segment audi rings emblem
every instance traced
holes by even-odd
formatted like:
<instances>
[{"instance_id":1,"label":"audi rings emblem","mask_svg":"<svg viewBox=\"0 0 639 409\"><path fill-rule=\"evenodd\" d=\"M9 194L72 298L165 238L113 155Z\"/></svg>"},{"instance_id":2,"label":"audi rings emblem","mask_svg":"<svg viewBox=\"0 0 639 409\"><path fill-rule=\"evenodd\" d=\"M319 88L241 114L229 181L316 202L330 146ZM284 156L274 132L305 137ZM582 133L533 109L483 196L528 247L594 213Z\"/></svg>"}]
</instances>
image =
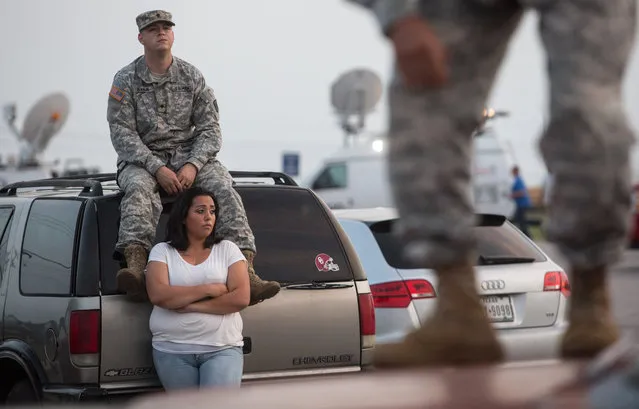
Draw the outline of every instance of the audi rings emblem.
<instances>
[{"instance_id":1,"label":"audi rings emblem","mask_svg":"<svg viewBox=\"0 0 639 409\"><path fill-rule=\"evenodd\" d=\"M501 290L505 288L505 281L501 280L487 280L481 282L481 288L484 290Z\"/></svg>"}]
</instances>

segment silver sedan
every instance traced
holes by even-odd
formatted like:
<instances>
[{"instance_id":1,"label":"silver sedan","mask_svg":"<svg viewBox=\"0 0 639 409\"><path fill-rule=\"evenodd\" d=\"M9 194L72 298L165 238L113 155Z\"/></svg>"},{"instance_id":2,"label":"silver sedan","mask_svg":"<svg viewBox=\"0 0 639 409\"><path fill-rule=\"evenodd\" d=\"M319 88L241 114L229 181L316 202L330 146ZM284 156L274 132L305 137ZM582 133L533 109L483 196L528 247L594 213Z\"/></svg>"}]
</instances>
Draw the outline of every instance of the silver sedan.
<instances>
[{"instance_id":1,"label":"silver sedan","mask_svg":"<svg viewBox=\"0 0 639 409\"><path fill-rule=\"evenodd\" d=\"M541 249L503 216L493 215L477 215L478 258L476 268L477 289L506 353L506 359L510 361L549 359L557 359L560 339L567 326L566 309L570 288L567 276L561 267L550 259ZM391 232L398 216L394 208L371 208L367 209L342 209L333 211L348 235L359 256L370 283L375 305L377 343L396 342L421 325L433 313L437 300L437 278L432 270L411 265L400 257L401 244Z\"/></svg>"}]
</instances>

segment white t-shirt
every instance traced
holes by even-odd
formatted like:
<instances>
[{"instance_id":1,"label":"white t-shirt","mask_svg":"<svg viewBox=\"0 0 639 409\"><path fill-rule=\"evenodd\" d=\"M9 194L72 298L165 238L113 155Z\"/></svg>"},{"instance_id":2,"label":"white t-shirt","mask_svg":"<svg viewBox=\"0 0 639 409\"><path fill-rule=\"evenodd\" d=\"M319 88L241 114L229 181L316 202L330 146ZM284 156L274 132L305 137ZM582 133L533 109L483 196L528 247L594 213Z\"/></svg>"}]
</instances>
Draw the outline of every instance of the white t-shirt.
<instances>
[{"instance_id":1,"label":"white t-shirt","mask_svg":"<svg viewBox=\"0 0 639 409\"><path fill-rule=\"evenodd\" d=\"M243 323L239 312L222 315L203 313L179 313L154 305L150 318L149 324L154 348L167 352L198 353L210 352L222 347L237 346L243 346ZM177 286L192 286L213 283L227 283L228 267L238 261L246 260L238 246L230 241L224 240L212 246L209 258L197 265L193 265L185 261L175 248L164 242L156 244L152 249L149 256L149 261L156 261L168 264L169 284Z\"/></svg>"}]
</instances>

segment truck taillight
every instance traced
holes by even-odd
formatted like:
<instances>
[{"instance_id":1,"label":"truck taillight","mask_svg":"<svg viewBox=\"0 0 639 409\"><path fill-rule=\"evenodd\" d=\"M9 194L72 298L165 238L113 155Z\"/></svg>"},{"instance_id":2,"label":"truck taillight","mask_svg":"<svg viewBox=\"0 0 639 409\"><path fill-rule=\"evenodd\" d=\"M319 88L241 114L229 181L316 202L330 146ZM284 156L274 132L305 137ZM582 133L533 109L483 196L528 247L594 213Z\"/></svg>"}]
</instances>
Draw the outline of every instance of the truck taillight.
<instances>
[{"instance_id":1,"label":"truck taillight","mask_svg":"<svg viewBox=\"0 0 639 409\"><path fill-rule=\"evenodd\" d=\"M547 272L544 277L544 284L543 291L559 291L566 297L570 297L570 286L568 278L565 272L561 271L554 271L550 272Z\"/></svg>"},{"instance_id":2,"label":"truck taillight","mask_svg":"<svg viewBox=\"0 0 639 409\"><path fill-rule=\"evenodd\" d=\"M70 316L69 335L69 340L70 354L95 354L99 353L100 345L100 323L101 319L100 310L78 310L71 312Z\"/></svg>"},{"instance_id":3,"label":"truck taillight","mask_svg":"<svg viewBox=\"0 0 639 409\"><path fill-rule=\"evenodd\" d=\"M419 299L435 298L436 294L432 285L429 281L421 279L396 281L372 285L371 289L373 296L374 304L376 308L406 308L412 300Z\"/></svg>"},{"instance_id":4,"label":"truck taillight","mask_svg":"<svg viewBox=\"0 0 639 409\"><path fill-rule=\"evenodd\" d=\"M375 335L376 331L375 324L375 312L372 295L369 292L364 294L359 294L359 303L360 325L362 335Z\"/></svg>"},{"instance_id":5,"label":"truck taillight","mask_svg":"<svg viewBox=\"0 0 639 409\"><path fill-rule=\"evenodd\" d=\"M362 348L366 349L374 347L375 343L376 326L375 317L375 307L374 307L372 294L370 293L360 293L358 297L361 339Z\"/></svg>"}]
</instances>

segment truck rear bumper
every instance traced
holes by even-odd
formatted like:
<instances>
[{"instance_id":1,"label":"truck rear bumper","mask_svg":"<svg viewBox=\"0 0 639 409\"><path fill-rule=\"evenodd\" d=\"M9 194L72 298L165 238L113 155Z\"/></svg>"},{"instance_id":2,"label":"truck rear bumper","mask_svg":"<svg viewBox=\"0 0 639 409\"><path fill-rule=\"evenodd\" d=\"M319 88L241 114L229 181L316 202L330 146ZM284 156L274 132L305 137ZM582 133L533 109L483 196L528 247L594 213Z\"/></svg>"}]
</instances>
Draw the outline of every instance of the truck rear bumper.
<instances>
[{"instance_id":1,"label":"truck rear bumper","mask_svg":"<svg viewBox=\"0 0 639 409\"><path fill-rule=\"evenodd\" d=\"M114 390L110 390L94 386L75 386L71 387L61 386L51 386L43 388L42 399L43 403L80 402L91 402L118 403L145 394L157 392L162 392L161 388L150 387L132 388Z\"/></svg>"}]
</instances>

